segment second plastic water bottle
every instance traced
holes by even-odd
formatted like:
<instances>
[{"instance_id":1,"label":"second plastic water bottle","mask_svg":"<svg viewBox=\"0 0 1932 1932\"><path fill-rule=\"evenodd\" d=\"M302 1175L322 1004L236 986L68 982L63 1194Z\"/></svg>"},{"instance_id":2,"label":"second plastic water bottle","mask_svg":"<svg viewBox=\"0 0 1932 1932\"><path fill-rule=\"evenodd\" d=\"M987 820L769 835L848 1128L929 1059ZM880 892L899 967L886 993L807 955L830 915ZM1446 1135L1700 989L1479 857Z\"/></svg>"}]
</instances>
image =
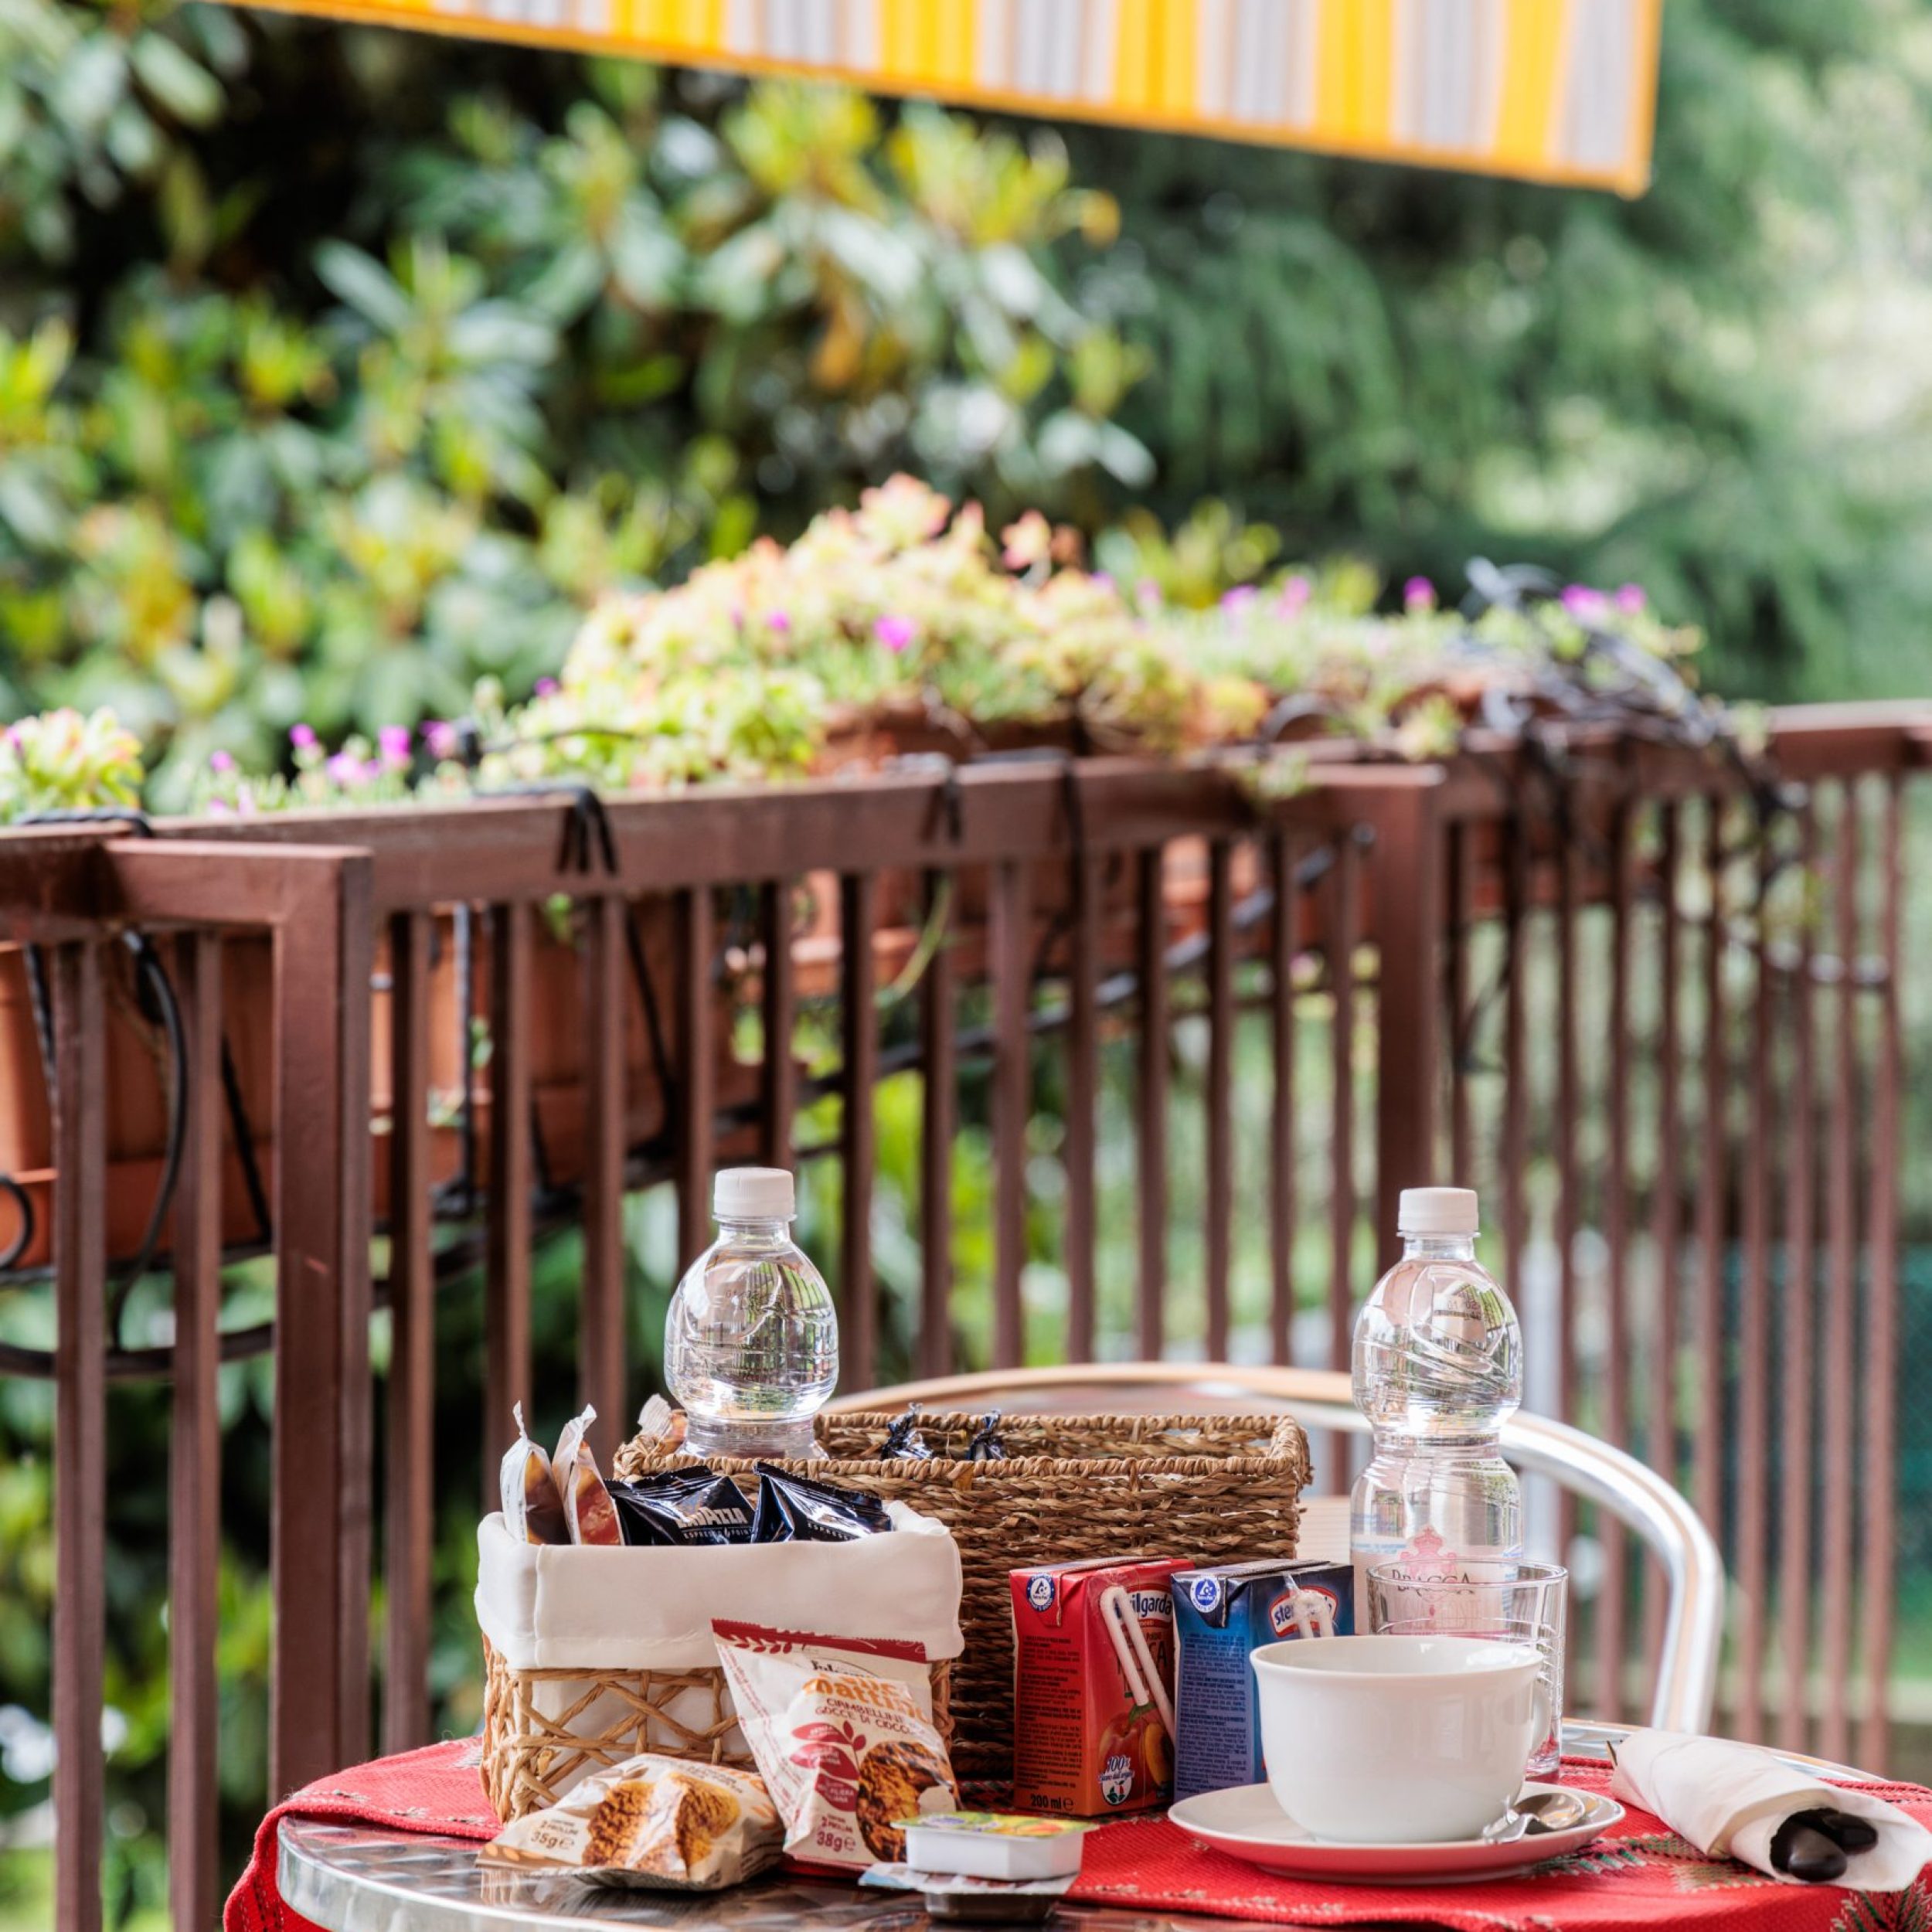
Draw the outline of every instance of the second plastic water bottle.
<instances>
[{"instance_id":1,"label":"second plastic water bottle","mask_svg":"<svg viewBox=\"0 0 1932 1932\"><path fill-rule=\"evenodd\" d=\"M1358 1606L1367 1602L1366 1571L1398 1560L1426 1576L1481 1580L1484 1564L1522 1556L1522 1501L1519 1481L1500 1454L1500 1426L1519 1405L1522 1386L1521 1333L1506 1293L1475 1260L1478 1202L1473 1190L1444 1188L1404 1190L1398 1208L1403 1256L1376 1284L1355 1323L1352 1353L1353 1398L1373 1430L1374 1453L1352 1491L1350 1537Z\"/></svg>"}]
</instances>

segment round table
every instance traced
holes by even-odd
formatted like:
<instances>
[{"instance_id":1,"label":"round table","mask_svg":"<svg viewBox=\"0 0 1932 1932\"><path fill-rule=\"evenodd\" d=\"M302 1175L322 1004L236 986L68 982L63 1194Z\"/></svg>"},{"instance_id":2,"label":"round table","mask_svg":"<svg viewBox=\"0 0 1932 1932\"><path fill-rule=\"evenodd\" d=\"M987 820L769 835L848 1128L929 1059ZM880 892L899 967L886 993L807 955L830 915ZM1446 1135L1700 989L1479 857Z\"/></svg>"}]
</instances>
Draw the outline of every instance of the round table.
<instances>
[{"instance_id":1,"label":"round table","mask_svg":"<svg viewBox=\"0 0 1932 1932\"><path fill-rule=\"evenodd\" d=\"M730 1891L693 1895L648 1890L604 1890L588 1887L571 1876L500 1873L479 1865L475 1842L405 1832L383 1828L288 1819L280 1827L278 1881L286 1904L328 1932L529 1932L529 1928L586 1925L732 1928L733 1932L925 1932L929 1920L917 1896L773 1874ZM1243 1921L1073 1904L1060 1907L1055 1923L1084 1932L1151 1932L1157 1927L1199 1928L1200 1932L1236 1932ZM1611 1743L1628 1733L1629 1726L1570 1721L1564 1727L1566 1753L1607 1760ZM1862 1776L1849 1767L1796 1760L1842 1777Z\"/></svg>"}]
</instances>

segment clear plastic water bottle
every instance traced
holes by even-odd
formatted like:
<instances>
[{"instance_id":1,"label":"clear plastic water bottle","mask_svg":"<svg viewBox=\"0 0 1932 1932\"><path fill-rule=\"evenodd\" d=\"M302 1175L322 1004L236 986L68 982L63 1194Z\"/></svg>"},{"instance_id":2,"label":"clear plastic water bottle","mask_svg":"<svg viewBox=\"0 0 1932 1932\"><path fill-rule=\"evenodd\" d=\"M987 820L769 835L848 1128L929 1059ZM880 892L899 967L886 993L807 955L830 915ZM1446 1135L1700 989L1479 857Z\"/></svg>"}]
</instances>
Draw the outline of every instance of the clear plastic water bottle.
<instances>
[{"instance_id":1,"label":"clear plastic water bottle","mask_svg":"<svg viewBox=\"0 0 1932 1932\"><path fill-rule=\"evenodd\" d=\"M687 1411L686 1451L747 1458L814 1457L813 1418L834 1389L838 1377L838 1318L826 1283L788 1231L796 1210L793 1176L783 1168L743 1168L720 1171L715 1178L713 1204L719 1238L689 1266L675 1294L666 1321L665 1369L669 1386Z\"/></svg>"},{"instance_id":2,"label":"clear plastic water bottle","mask_svg":"<svg viewBox=\"0 0 1932 1932\"><path fill-rule=\"evenodd\" d=\"M1500 1426L1519 1405L1522 1386L1522 1337L1507 1294L1475 1260L1478 1200L1472 1189L1436 1188L1403 1191L1398 1210L1403 1256L1376 1284L1355 1321L1352 1352L1353 1399L1373 1430L1374 1454L1352 1490L1350 1536L1359 1616L1367 1603L1366 1571L1398 1560L1420 1576L1482 1580L1485 1565L1522 1555L1522 1515L1520 1485L1499 1451Z\"/></svg>"}]
</instances>

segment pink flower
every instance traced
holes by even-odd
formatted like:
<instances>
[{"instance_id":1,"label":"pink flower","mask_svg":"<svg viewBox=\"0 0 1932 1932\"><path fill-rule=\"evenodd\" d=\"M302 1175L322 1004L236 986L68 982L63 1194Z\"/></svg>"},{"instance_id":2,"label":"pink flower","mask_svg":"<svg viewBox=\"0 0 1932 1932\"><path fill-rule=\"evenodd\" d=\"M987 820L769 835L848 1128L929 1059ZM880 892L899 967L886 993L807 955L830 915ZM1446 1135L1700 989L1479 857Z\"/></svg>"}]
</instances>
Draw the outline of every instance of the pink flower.
<instances>
[{"instance_id":1,"label":"pink flower","mask_svg":"<svg viewBox=\"0 0 1932 1932\"><path fill-rule=\"evenodd\" d=\"M555 677L546 676L538 679L534 687L536 695L539 697L549 697L556 695L561 687Z\"/></svg>"},{"instance_id":2,"label":"pink flower","mask_svg":"<svg viewBox=\"0 0 1932 1932\"><path fill-rule=\"evenodd\" d=\"M1036 509L1029 511L1002 532L1003 560L1009 569L1020 572L1047 560L1052 545L1052 529L1043 515Z\"/></svg>"},{"instance_id":3,"label":"pink flower","mask_svg":"<svg viewBox=\"0 0 1932 1932\"><path fill-rule=\"evenodd\" d=\"M1256 601L1258 593L1252 585L1243 585L1230 588L1220 598L1220 607L1223 613L1231 618L1239 619L1245 616Z\"/></svg>"},{"instance_id":4,"label":"pink flower","mask_svg":"<svg viewBox=\"0 0 1932 1932\"><path fill-rule=\"evenodd\" d=\"M767 626L772 631L781 633L788 632L791 627L791 621L787 613L783 611L776 611L769 614L766 620Z\"/></svg>"},{"instance_id":5,"label":"pink flower","mask_svg":"<svg viewBox=\"0 0 1932 1932\"><path fill-rule=\"evenodd\" d=\"M1645 610L1647 606L1647 595L1642 587L1634 583L1627 583L1620 587L1615 596L1616 606L1619 611L1628 614L1634 614Z\"/></svg>"},{"instance_id":6,"label":"pink flower","mask_svg":"<svg viewBox=\"0 0 1932 1932\"><path fill-rule=\"evenodd\" d=\"M331 781L345 788L352 787L361 782L366 775L365 768L361 760L345 750L332 755L326 762L325 770Z\"/></svg>"},{"instance_id":7,"label":"pink flower","mask_svg":"<svg viewBox=\"0 0 1932 1932\"><path fill-rule=\"evenodd\" d=\"M1313 585L1305 575L1297 573L1286 579L1281 587L1278 600L1280 614L1292 617L1307 606L1313 596Z\"/></svg>"},{"instance_id":8,"label":"pink flower","mask_svg":"<svg viewBox=\"0 0 1932 1932\"><path fill-rule=\"evenodd\" d=\"M877 618L873 628L875 637L889 649L896 653L903 651L916 639L917 628L913 619L900 614L886 614Z\"/></svg>"},{"instance_id":9,"label":"pink flower","mask_svg":"<svg viewBox=\"0 0 1932 1932\"><path fill-rule=\"evenodd\" d=\"M461 748L461 736L455 725L447 721L431 720L424 727L425 740L432 756L440 762L457 758Z\"/></svg>"},{"instance_id":10,"label":"pink flower","mask_svg":"<svg viewBox=\"0 0 1932 1932\"><path fill-rule=\"evenodd\" d=\"M412 733L408 727L399 725L383 726L379 733L379 743L384 761L393 768L402 768L410 763L412 754Z\"/></svg>"},{"instance_id":11,"label":"pink flower","mask_svg":"<svg viewBox=\"0 0 1932 1932\"><path fill-rule=\"evenodd\" d=\"M1430 580L1419 575L1410 577L1404 585L1404 607L1406 611L1415 613L1434 611L1437 607L1437 600L1436 589Z\"/></svg>"},{"instance_id":12,"label":"pink flower","mask_svg":"<svg viewBox=\"0 0 1932 1932\"><path fill-rule=\"evenodd\" d=\"M226 750L218 749L209 754L209 766L213 772L224 774L233 770L235 766L235 760L232 754Z\"/></svg>"},{"instance_id":13,"label":"pink flower","mask_svg":"<svg viewBox=\"0 0 1932 1932\"><path fill-rule=\"evenodd\" d=\"M1111 592L1115 588L1115 580L1111 573L1104 572L1096 572L1092 574L1090 582L1097 589Z\"/></svg>"},{"instance_id":14,"label":"pink flower","mask_svg":"<svg viewBox=\"0 0 1932 1932\"><path fill-rule=\"evenodd\" d=\"M1572 584L1565 587L1561 595L1562 607L1571 616L1580 620L1587 620L1601 614L1606 601L1602 594L1592 587L1579 584Z\"/></svg>"},{"instance_id":15,"label":"pink flower","mask_svg":"<svg viewBox=\"0 0 1932 1932\"><path fill-rule=\"evenodd\" d=\"M317 742L317 735L312 726L305 723L298 723L290 728L289 736L291 743L297 750L305 750L313 748Z\"/></svg>"}]
</instances>

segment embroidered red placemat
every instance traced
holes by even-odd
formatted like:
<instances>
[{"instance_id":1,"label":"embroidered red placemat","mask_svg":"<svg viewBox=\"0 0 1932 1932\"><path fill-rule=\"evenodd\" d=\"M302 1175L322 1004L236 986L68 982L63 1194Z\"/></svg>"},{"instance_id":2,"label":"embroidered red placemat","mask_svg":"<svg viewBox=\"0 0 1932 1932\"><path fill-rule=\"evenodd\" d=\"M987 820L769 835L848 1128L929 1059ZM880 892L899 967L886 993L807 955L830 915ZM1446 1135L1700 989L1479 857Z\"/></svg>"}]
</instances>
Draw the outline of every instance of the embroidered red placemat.
<instances>
[{"instance_id":1,"label":"embroidered red placemat","mask_svg":"<svg viewBox=\"0 0 1932 1932\"><path fill-rule=\"evenodd\" d=\"M1090 1835L1071 1901L1311 1926L1419 1923L1468 1932L1623 1932L1623 1928L1695 1926L1699 1932L1932 1932L1932 1888L1923 1877L1906 1894L1869 1896L1832 1886L1783 1886L1731 1860L1709 1860L1647 1813L1632 1809L1621 1825L1583 1852L1509 1877L1453 1886L1387 1888L1287 1880L1203 1847L1161 1818L1121 1821ZM257 1832L250 1862L226 1903L224 1932L318 1932L284 1904L277 1886L277 1829L284 1816L333 1819L483 1841L495 1835L499 1825L480 1787L480 1740L468 1737L352 1768L303 1787L270 1811ZM1855 1785L1932 1825L1932 1791L1917 1786L1869 1783ZM1562 1781L1595 1792L1607 1790L1608 1768L1592 1761L1565 1760Z\"/></svg>"},{"instance_id":2,"label":"embroidered red placemat","mask_svg":"<svg viewBox=\"0 0 1932 1932\"><path fill-rule=\"evenodd\" d=\"M1088 1836L1080 1876L1067 1896L1080 1902L1312 1926L1423 1924L1463 1932L1623 1932L1623 1928L1695 1927L1698 1932L1932 1932L1932 1888L1923 1875L1909 1893L1869 1896L1835 1886L1782 1885L1733 1860L1710 1860L1648 1813L1631 1808L1621 1824L1581 1852L1510 1876L1454 1886L1386 1887L1284 1879L1202 1845L1162 1818L1124 1821ZM1932 1791L1911 1785L1862 1784L1852 1787L1870 1792L1932 1825ZM1566 1760L1560 1781L1607 1795L1610 1769L1591 1760Z\"/></svg>"}]
</instances>

